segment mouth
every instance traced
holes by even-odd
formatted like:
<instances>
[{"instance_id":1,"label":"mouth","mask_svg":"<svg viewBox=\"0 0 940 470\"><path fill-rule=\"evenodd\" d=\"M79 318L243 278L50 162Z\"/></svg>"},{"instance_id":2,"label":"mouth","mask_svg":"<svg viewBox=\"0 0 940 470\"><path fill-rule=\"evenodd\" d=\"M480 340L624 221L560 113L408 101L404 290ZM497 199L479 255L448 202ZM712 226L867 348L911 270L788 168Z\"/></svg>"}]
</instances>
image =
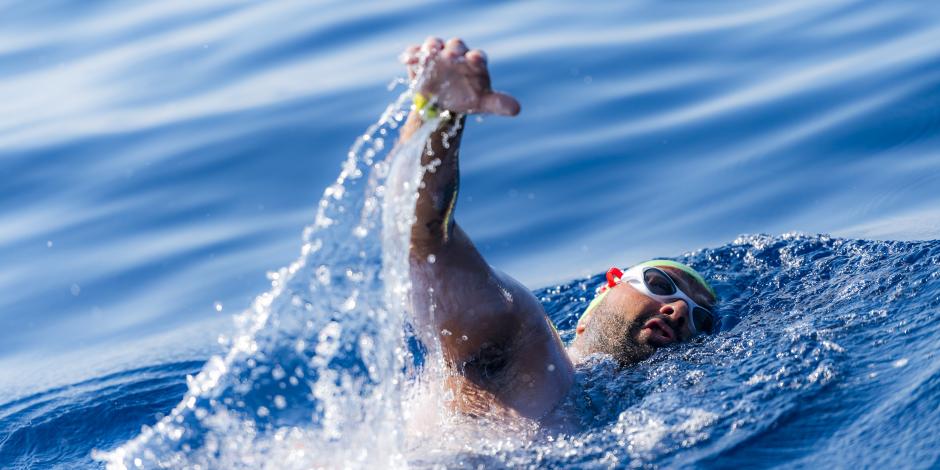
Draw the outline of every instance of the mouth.
<instances>
[{"instance_id":1,"label":"mouth","mask_svg":"<svg viewBox=\"0 0 940 470\"><path fill-rule=\"evenodd\" d=\"M662 319L654 317L645 323L641 331L648 330L648 342L656 346L664 346L672 343L676 341L676 335L673 329Z\"/></svg>"}]
</instances>

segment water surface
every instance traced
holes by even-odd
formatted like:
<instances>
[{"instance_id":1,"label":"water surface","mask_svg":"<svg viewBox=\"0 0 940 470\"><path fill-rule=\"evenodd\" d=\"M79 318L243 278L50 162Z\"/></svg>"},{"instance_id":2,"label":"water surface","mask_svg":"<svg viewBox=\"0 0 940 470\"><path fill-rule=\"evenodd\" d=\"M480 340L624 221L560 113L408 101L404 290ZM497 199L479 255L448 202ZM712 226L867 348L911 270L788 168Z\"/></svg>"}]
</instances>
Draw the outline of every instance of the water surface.
<instances>
[{"instance_id":1,"label":"water surface","mask_svg":"<svg viewBox=\"0 0 940 470\"><path fill-rule=\"evenodd\" d=\"M186 375L223 348L215 338L237 331L229 318L271 287L265 273L295 261L323 190L334 181L350 145L397 95L387 85L403 73L395 58L400 50L430 34L461 37L488 51L495 86L517 96L524 107L520 117L471 120L464 142L458 218L489 261L532 287L558 291L567 306L546 304L562 328L587 291L578 281L608 268L656 256L689 257L711 275L739 279L718 289L743 322L697 349L664 352L636 370L629 387L639 398L611 412L616 419L571 442L596 446L579 461L558 457L537 442L502 453L480 446L477 458L504 465L550 463L604 466L609 452L617 462L715 466L783 461L799 465L855 462L928 467L937 460L928 437L901 439L914 429L928 429L938 400L929 325L936 315L934 242L896 242L939 238L940 13L927 2L796 1L774 6L758 2L614 2L591 5L534 3L445 5L424 4L218 2L156 4L25 2L0 4L0 404L0 466L93 466L91 448L113 449L170 410L183 395ZM704 399L680 404L667 399L699 359L706 378L695 383ZM629 452L633 429L658 429L665 429ZM794 232L835 236L743 237L739 234ZM747 377L719 368L726 353ZM675 434L690 419L702 438ZM758 249L753 260L723 260ZM872 319L836 327L852 315ZM621 438L600 438L619 428Z\"/></svg>"}]
</instances>

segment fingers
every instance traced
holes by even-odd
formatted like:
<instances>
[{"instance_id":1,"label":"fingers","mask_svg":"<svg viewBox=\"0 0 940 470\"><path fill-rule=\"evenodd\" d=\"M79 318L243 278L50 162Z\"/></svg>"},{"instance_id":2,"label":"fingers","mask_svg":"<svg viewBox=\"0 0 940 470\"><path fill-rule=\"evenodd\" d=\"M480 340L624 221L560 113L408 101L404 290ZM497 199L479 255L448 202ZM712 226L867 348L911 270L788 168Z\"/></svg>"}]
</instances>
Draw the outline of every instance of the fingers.
<instances>
[{"instance_id":1,"label":"fingers","mask_svg":"<svg viewBox=\"0 0 940 470\"><path fill-rule=\"evenodd\" d=\"M445 57L451 58L455 58L462 57L468 50L466 46L463 41L459 38L455 38L448 40L444 48L444 53Z\"/></svg>"},{"instance_id":2,"label":"fingers","mask_svg":"<svg viewBox=\"0 0 940 470\"><path fill-rule=\"evenodd\" d=\"M414 79L417 73L416 66L418 65L420 58L419 54L421 46L415 45L409 47L399 56L399 60L405 65L407 70L409 79Z\"/></svg>"},{"instance_id":3,"label":"fingers","mask_svg":"<svg viewBox=\"0 0 940 470\"><path fill-rule=\"evenodd\" d=\"M405 50L399 57L399 59L403 64L408 65L412 65L418 63L418 53L420 50L420 46L416 45L412 45Z\"/></svg>"},{"instance_id":4,"label":"fingers","mask_svg":"<svg viewBox=\"0 0 940 470\"><path fill-rule=\"evenodd\" d=\"M473 49L466 53L465 56L467 63L477 70L485 70L487 65L487 58L486 53L479 49Z\"/></svg>"},{"instance_id":5,"label":"fingers","mask_svg":"<svg viewBox=\"0 0 940 470\"><path fill-rule=\"evenodd\" d=\"M467 59L484 64L487 62L487 57L485 52L479 49L473 49L466 53Z\"/></svg>"},{"instance_id":6,"label":"fingers","mask_svg":"<svg viewBox=\"0 0 940 470\"><path fill-rule=\"evenodd\" d=\"M510 95L498 92L492 92L485 95L481 100L480 104L482 112L506 116L516 116L520 111L521 107L518 101Z\"/></svg>"},{"instance_id":7,"label":"fingers","mask_svg":"<svg viewBox=\"0 0 940 470\"><path fill-rule=\"evenodd\" d=\"M430 35L421 46L412 46L406 49L400 57L402 62L407 65L418 63L422 59L422 55L429 57L434 56L437 52L442 52L445 57L453 59L463 56L473 65L477 68L485 68L487 61L486 54L480 49L469 50L464 42L459 38L455 37L450 39L445 43L439 38Z\"/></svg>"},{"instance_id":8,"label":"fingers","mask_svg":"<svg viewBox=\"0 0 940 470\"><path fill-rule=\"evenodd\" d=\"M440 51L444 48L444 43L440 38L429 36L425 41L422 46L421 50L427 53L432 54L436 53Z\"/></svg>"},{"instance_id":9,"label":"fingers","mask_svg":"<svg viewBox=\"0 0 940 470\"><path fill-rule=\"evenodd\" d=\"M410 79L414 79L420 67L425 65L438 53L444 49L444 44L442 40L433 36L429 36L420 46L414 45L407 48L399 57L401 62L407 66L408 74Z\"/></svg>"},{"instance_id":10,"label":"fingers","mask_svg":"<svg viewBox=\"0 0 940 470\"><path fill-rule=\"evenodd\" d=\"M421 46L411 46L401 56L402 62L408 66L410 78L414 79L416 70L422 66L437 64L444 67L440 73L453 75L478 80L468 90L464 90L465 94L476 95L468 97L474 100L478 99L478 112L508 116L516 116L520 111L520 105L518 101L508 94L489 91L489 80L487 72L487 55L481 50L477 49L469 50L464 42L459 38L451 38L445 43L439 38L431 36L424 41ZM438 57L449 59L443 62L439 61ZM469 69L463 67L459 64L465 62ZM482 94L481 99L476 97Z\"/></svg>"}]
</instances>

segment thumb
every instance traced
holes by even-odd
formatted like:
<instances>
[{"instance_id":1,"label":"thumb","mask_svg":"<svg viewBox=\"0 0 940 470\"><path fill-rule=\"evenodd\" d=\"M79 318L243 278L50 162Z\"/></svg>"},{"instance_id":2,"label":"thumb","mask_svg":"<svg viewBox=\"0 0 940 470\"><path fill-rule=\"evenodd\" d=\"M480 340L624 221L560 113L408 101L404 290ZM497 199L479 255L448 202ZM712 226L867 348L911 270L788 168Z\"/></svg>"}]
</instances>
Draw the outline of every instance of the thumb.
<instances>
[{"instance_id":1,"label":"thumb","mask_svg":"<svg viewBox=\"0 0 940 470\"><path fill-rule=\"evenodd\" d=\"M482 97L481 103L481 112L507 116L516 116L520 111L520 105L517 100L510 95L498 92L491 92Z\"/></svg>"}]
</instances>

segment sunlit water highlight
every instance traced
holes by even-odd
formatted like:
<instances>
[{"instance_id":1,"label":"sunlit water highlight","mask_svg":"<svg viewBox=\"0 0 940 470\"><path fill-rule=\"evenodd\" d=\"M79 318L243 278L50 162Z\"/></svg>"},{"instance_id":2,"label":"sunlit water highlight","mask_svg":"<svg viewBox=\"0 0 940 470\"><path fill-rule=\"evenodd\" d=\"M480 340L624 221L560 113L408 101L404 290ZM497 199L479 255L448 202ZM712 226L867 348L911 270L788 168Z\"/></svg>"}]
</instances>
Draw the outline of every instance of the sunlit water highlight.
<instances>
[{"instance_id":1,"label":"sunlit water highlight","mask_svg":"<svg viewBox=\"0 0 940 470\"><path fill-rule=\"evenodd\" d=\"M170 1L152 5L105 3L90 7L34 2L0 5L0 342L0 468L97 467L90 451L113 452L111 461L226 466L354 465L371 457L391 466L540 467L676 466L735 467L767 465L937 467L938 373L937 366L938 242L862 241L857 238L936 239L939 233L940 11L923 2L797 1L784 4L678 2L464 4L447 8L406 2L384 5ZM363 220L347 215L315 220L319 194L332 185L350 142L383 111L398 51L429 34L460 35L490 53L495 85L521 98L520 118L471 120L464 143L459 218L490 262L533 286L554 285L536 292L566 338L604 268L656 256L680 256L719 282L725 312L741 319L716 337L664 352L625 372L599 360L579 369L580 399L568 403L580 429L565 435L461 420L442 411L434 383L418 382L409 353L378 357L381 348L405 342L408 330L385 296L377 213L370 216L365 261L355 252L359 238L323 236L356 229ZM368 173L327 190L328 210L371 204ZM299 262L263 281L261 273L296 259L299 244L310 249ZM742 236L796 230L839 235ZM237 325L228 319L267 289ZM298 242L297 235L310 222L321 231ZM378 331L369 312L394 328ZM323 315L305 315L306 302ZM232 347L232 355L204 364ZM373 142L353 152L363 158Z\"/></svg>"}]
</instances>

